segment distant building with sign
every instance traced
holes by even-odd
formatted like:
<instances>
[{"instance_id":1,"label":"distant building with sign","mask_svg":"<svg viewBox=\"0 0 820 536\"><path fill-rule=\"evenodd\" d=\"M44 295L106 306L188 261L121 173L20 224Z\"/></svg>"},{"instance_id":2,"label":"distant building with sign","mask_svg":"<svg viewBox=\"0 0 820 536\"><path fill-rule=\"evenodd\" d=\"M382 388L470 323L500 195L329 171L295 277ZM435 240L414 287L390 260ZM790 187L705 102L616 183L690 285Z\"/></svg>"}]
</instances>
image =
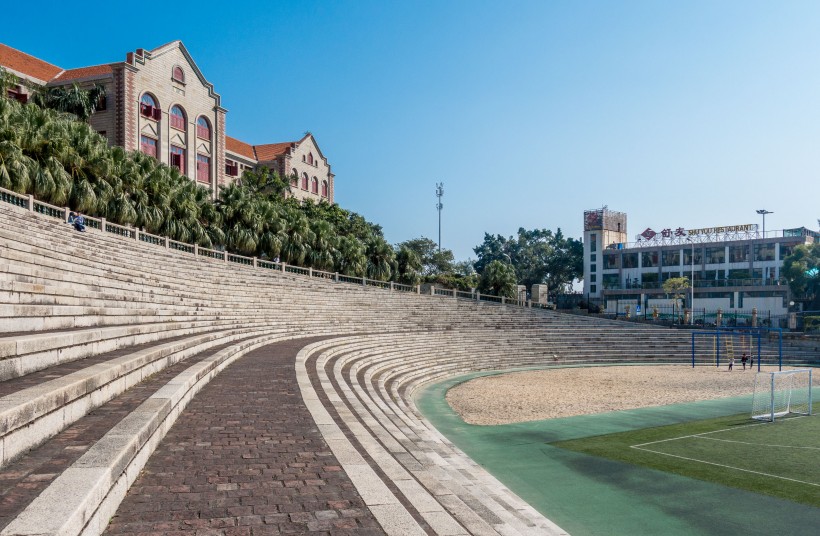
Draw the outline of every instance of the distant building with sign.
<instances>
[{"instance_id":1,"label":"distant building with sign","mask_svg":"<svg viewBox=\"0 0 820 536\"><path fill-rule=\"evenodd\" d=\"M627 214L605 208L584 211L584 294L590 301L599 303L610 313L624 311L628 305L631 311L650 311L653 306L668 306L673 300L663 292L663 282L670 278L683 277L694 279L694 308L698 310L749 311L754 308L775 315L786 314L791 298L787 283L781 276L782 262L797 245L820 241L820 233L804 228L759 232L757 224L746 224L690 229L679 226L648 227L630 241L627 232ZM690 291L686 291L685 307L692 308Z\"/></svg>"}]
</instances>

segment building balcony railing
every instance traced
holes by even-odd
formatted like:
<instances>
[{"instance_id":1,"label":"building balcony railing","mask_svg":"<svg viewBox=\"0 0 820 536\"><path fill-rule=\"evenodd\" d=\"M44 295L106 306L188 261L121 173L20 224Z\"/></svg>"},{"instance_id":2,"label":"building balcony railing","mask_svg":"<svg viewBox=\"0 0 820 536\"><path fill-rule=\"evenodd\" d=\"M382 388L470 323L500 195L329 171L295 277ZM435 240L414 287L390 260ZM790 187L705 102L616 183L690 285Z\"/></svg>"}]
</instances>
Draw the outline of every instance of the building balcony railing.
<instances>
[{"instance_id":1,"label":"building balcony railing","mask_svg":"<svg viewBox=\"0 0 820 536\"><path fill-rule=\"evenodd\" d=\"M787 286L787 282L784 278L778 279L770 279L764 280L759 278L757 279L728 279L706 280L694 280L694 289L709 288L742 287L760 287ZM658 281L644 282L636 282L638 281L621 284L609 284L605 283L603 287L605 291L612 290L659 290L663 288L663 283Z\"/></svg>"}]
</instances>

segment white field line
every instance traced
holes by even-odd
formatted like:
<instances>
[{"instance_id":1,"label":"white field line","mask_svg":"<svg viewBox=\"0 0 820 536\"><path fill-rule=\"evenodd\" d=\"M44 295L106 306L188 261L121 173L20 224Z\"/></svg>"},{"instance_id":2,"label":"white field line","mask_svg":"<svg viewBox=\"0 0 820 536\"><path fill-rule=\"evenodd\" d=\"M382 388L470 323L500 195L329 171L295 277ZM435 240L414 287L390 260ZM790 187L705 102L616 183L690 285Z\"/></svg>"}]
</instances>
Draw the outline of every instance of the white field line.
<instances>
[{"instance_id":1,"label":"white field line","mask_svg":"<svg viewBox=\"0 0 820 536\"><path fill-rule=\"evenodd\" d=\"M718 430L696 434L681 436L650 442L634 445L630 446L633 448L638 448L650 445L667 442L680 440L681 439L694 438L711 434L717 433L721 433L726 431L735 430L747 427L754 426L758 426L763 425L768 423L751 423L746 425L740 426L736 428Z\"/></svg>"},{"instance_id":2,"label":"white field line","mask_svg":"<svg viewBox=\"0 0 820 536\"><path fill-rule=\"evenodd\" d=\"M772 474L745 469L723 464L682 456L670 454L650 449L642 448L638 446L632 446L632 448L675 458L702 463L710 465L759 475L794 482L817 487L820 487L820 484L816 483L808 482Z\"/></svg>"},{"instance_id":3,"label":"white field line","mask_svg":"<svg viewBox=\"0 0 820 536\"><path fill-rule=\"evenodd\" d=\"M713 439L702 437L711 434L720 433L750 426L762 426L769 423L752 423L736 428L719 430L698 434L694 434L635 445L629 447L648 452L690 461L702 463L710 465L774 478L813 486L820 487L818 483L809 482L752 470L746 469L724 464L677 455L662 452L643 447L650 445L690 438L703 439ZM814 448L812 447L789 447L792 448ZM767 446L753 443L749 443L753 445ZM735 442L730 440L717 440ZM802 417L794 417L796 419Z\"/></svg>"},{"instance_id":4,"label":"white field line","mask_svg":"<svg viewBox=\"0 0 820 536\"><path fill-rule=\"evenodd\" d=\"M820 450L820 447L800 446L785 445L767 444L754 443L746 441L730 440L714 438L702 437L696 437L696 438L700 439L731 443L735 443L754 446L796 449Z\"/></svg>"}]
</instances>

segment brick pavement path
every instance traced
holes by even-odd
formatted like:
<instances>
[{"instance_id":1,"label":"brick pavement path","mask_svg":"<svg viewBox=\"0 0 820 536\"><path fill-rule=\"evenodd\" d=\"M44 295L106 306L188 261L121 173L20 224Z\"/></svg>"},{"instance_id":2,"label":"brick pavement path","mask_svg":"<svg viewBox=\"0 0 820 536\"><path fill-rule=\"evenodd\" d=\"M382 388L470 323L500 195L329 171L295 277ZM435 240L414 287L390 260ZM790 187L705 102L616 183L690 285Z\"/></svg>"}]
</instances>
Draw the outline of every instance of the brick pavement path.
<instances>
[{"instance_id":1,"label":"brick pavement path","mask_svg":"<svg viewBox=\"0 0 820 536\"><path fill-rule=\"evenodd\" d=\"M4 528L64 471L87 451L93 444L104 436L108 431L170 380L193 364L211 354L237 343L232 342L217 346L169 367L157 373L89 413L39 446L23 454L11 464L0 470L0 529ZM144 348L156 343L141 345L119 350L95 357L55 366L46 370L0 383L0 394L13 393L51 378L60 376L91 365L104 362L140 348Z\"/></svg>"},{"instance_id":2,"label":"brick pavement path","mask_svg":"<svg viewBox=\"0 0 820 536\"><path fill-rule=\"evenodd\" d=\"M313 534L333 535L383 535L383 531L328 448L302 401L295 377L295 356L303 346L322 338L309 338L273 344L251 352L222 372L197 394L161 443L128 493L104 534L226 535Z\"/></svg>"}]
</instances>

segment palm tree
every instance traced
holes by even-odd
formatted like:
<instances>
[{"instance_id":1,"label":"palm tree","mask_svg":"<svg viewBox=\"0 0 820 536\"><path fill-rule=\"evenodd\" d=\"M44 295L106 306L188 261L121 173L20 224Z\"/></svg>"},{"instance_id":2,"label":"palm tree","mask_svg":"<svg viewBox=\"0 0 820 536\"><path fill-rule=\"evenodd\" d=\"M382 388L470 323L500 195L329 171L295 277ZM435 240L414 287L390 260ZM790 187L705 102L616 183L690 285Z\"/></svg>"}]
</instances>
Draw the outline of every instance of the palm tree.
<instances>
[{"instance_id":1,"label":"palm tree","mask_svg":"<svg viewBox=\"0 0 820 536\"><path fill-rule=\"evenodd\" d=\"M282 197L291 191L290 181L279 176L278 172L272 170L263 166L261 166L252 171L245 171L242 176L239 182L253 193L269 197Z\"/></svg>"},{"instance_id":2,"label":"palm tree","mask_svg":"<svg viewBox=\"0 0 820 536\"><path fill-rule=\"evenodd\" d=\"M256 201L246 188L236 184L232 184L220 192L220 207L225 227L226 245L228 249L244 254L252 254L256 252L258 244L259 236L262 230L262 223Z\"/></svg>"},{"instance_id":3,"label":"palm tree","mask_svg":"<svg viewBox=\"0 0 820 536\"><path fill-rule=\"evenodd\" d=\"M367 263L366 250L364 244L354 236L340 236L337 254L336 271L354 277L361 277L366 273Z\"/></svg>"},{"instance_id":4,"label":"palm tree","mask_svg":"<svg viewBox=\"0 0 820 536\"><path fill-rule=\"evenodd\" d=\"M18 83L18 80L16 76L9 72L4 68L0 65L0 97L5 97L5 96L10 88Z\"/></svg>"},{"instance_id":5,"label":"palm tree","mask_svg":"<svg viewBox=\"0 0 820 536\"><path fill-rule=\"evenodd\" d=\"M32 99L34 103L43 108L49 108L62 112L74 114L82 121L87 123L91 115L96 111L105 95L105 88L101 84L87 90L81 88L75 83L67 87L42 88L35 92Z\"/></svg>"},{"instance_id":6,"label":"palm tree","mask_svg":"<svg viewBox=\"0 0 820 536\"><path fill-rule=\"evenodd\" d=\"M310 251L308 257L308 262L314 268L325 271L333 269L338 252L337 248L338 244L338 239L332 226L329 222L322 220L317 220L311 223L311 229L313 236L310 246Z\"/></svg>"},{"instance_id":7,"label":"palm tree","mask_svg":"<svg viewBox=\"0 0 820 536\"><path fill-rule=\"evenodd\" d=\"M382 238L377 236L372 236L365 244L367 260L368 262L366 273L369 278L384 281L389 280L391 275L391 265L395 257L394 249Z\"/></svg>"},{"instance_id":8,"label":"palm tree","mask_svg":"<svg viewBox=\"0 0 820 536\"><path fill-rule=\"evenodd\" d=\"M516 298L516 280L514 268L511 265L495 260L486 265L481 275L479 286L482 292L486 292L499 296L505 296L511 298Z\"/></svg>"},{"instance_id":9,"label":"palm tree","mask_svg":"<svg viewBox=\"0 0 820 536\"><path fill-rule=\"evenodd\" d=\"M20 148L10 141L5 140L0 142L0 187L20 193L26 193L30 192L32 183L30 171L36 164L31 159L26 156Z\"/></svg>"},{"instance_id":10,"label":"palm tree","mask_svg":"<svg viewBox=\"0 0 820 536\"><path fill-rule=\"evenodd\" d=\"M285 238L283 242L281 254L284 261L290 264L303 265L310 252L310 244L313 240L313 233L310 228L309 222L305 215L297 210L287 209L284 215L284 230Z\"/></svg>"},{"instance_id":11,"label":"palm tree","mask_svg":"<svg viewBox=\"0 0 820 536\"><path fill-rule=\"evenodd\" d=\"M401 246L396 254L397 273L395 275L400 283L411 285L415 285L419 283L420 279L420 273L422 269L422 262L416 251L406 246Z\"/></svg>"},{"instance_id":12,"label":"palm tree","mask_svg":"<svg viewBox=\"0 0 820 536\"><path fill-rule=\"evenodd\" d=\"M286 238L285 229L285 223L283 219L281 208L273 203L263 200L258 207L262 224L262 230L259 236L257 251L258 256L265 256L271 259L278 258L281 253L282 247Z\"/></svg>"}]
</instances>

